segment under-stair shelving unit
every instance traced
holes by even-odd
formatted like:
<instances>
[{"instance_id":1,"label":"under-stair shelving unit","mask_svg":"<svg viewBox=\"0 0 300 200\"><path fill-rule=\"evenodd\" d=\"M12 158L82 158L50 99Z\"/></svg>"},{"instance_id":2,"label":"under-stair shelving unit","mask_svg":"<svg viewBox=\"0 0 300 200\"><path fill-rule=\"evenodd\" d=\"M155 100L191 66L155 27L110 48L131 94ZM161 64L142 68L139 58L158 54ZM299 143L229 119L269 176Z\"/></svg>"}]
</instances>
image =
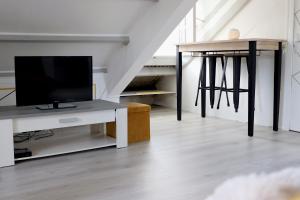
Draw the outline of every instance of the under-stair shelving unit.
<instances>
[{"instance_id":1,"label":"under-stair shelving unit","mask_svg":"<svg viewBox=\"0 0 300 200\"><path fill-rule=\"evenodd\" d=\"M160 90L156 85L160 78L167 76L175 76L176 73L174 65L152 65L150 66L144 66L142 70L140 72L131 82L123 92L120 96L122 97L135 96L140 96L157 95L170 94L174 94L177 92L173 91L168 91Z\"/></svg>"},{"instance_id":2,"label":"under-stair shelving unit","mask_svg":"<svg viewBox=\"0 0 300 200\"><path fill-rule=\"evenodd\" d=\"M170 62L165 62L161 60L162 59L158 60L155 58L150 62L144 66L137 76L135 77L121 94L121 96L120 94L121 100L125 98L135 97L135 101L137 101L137 98L142 99L140 98L161 95L167 95L176 94L176 92L174 91L166 91L159 88L158 84L161 79L167 76L175 76L176 74L175 64L174 64L173 60Z\"/></svg>"}]
</instances>

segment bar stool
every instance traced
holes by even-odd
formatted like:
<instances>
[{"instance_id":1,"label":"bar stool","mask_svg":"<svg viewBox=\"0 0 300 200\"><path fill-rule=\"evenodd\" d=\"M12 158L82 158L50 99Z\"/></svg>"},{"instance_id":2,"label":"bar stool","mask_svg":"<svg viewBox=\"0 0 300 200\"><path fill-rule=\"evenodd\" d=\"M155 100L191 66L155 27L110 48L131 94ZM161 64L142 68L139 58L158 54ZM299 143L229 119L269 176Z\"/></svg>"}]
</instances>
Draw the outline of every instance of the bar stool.
<instances>
[{"instance_id":1,"label":"bar stool","mask_svg":"<svg viewBox=\"0 0 300 200\"><path fill-rule=\"evenodd\" d=\"M210 104L212 109L214 107L215 95L215 91L217 90L221 90L222 87L216 87L216 82L215 84L216 76L216 68L217 58L221 59L222 69L224 72L224 55L222 54L205 54L205 53L200 56L203 57L202 64L200 71L196 98L195 105L196 106L198 105L199 91L204 92L207 90L211 91L210 92ZM209 86L206 86L206 61L207 57L209 61ZM230 106L227 88L227 84L226 75L223 74L224 78L225 90L227 98L227 105Z\"/></svg>"},{"instance_id":2,"label":"bar stool","mask_svg":"<svg viewBox=\"0 0 300 200\"><path fill-rule=\"evenodd\" d=\"M239 105L239 101L240 93L248 92L248 89L241 89L240 87L241 67L241 62L242 58L245 58L246 60L247 66L247 70L249 73L248 66L249 66L248 62L248 58L249 54L245 53L235 53L231 54L226 54L224 55L225 59L225 63L223 69L223 73L221 83L221 87L218 101L217 108L218 110L220 106L220 104L222 93L223 91L228 92L233 92L233 99L235 112L238 112ZM229 88L229 90L226 85L226 71L229 57L233 59L233 88ZM225 82L225 89L223 86Z\"/></svg>"}]
</instances>

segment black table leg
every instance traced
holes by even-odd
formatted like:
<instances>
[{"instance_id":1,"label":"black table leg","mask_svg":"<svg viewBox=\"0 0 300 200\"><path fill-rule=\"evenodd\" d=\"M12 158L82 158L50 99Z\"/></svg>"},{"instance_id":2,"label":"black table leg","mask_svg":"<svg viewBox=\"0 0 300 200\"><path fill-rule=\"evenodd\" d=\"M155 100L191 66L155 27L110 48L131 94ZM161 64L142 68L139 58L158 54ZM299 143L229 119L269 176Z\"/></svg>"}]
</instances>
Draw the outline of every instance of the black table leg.
<instances>
[{"instance_id":1,"label":"black table leg","mask_svg":"<svg viewBox=\"0 0 300 200\"><path fill-rule=\"evenodd\" d=\"M280 106L280 98L281 80L281 74L282 56L282 44L280 41L279 45L279 49L275 51L274 66L274 99L273 118L273 129L274 131L278 131L279 112Z\"/></svg>"},{"instance_id":2,"label":"black table leg","mask_svg":"<svg viewBox=\"0 0 300 200\"><path fill-rule=\"evenodd\" d=\"M195 106L198 106L198 100L201 86L203 75L203 71L202 73L203 67L203 63L206 62L206 58L205 57L206 52L201 53L204 55L202 58L202 62L200 67L200 71L198 83L197 92L196 97Z\"/></svg>"},{"instance_id":3,"label":"black table leg","mask_svg":"<svg viewBox=\"0 0 300 200\"><path fill-rule=\"evenodd\" d=\"M216 71L216 57L212 56L214 57L209 57L209 75L210 79L209 77L210 87L209 85L210 89L210 104L212 109L214 107L215 95L215 87Z\"/></svg>"},{"instance_id":4,"label":"black table leg","mask_svg":"<svg viewBox=\"0 0 300 200\"><path fill-rule=\"evenodd\" d=\"M235 112L238 112L239 105L240 87L241 68L241 57L239 56L234 56L233 59L233 100L234 104Z\"/></svg>"},{"instance_id":5,"label":"black table leg","mask_svg":"<svg viewBox=\"0 0 300 200\"><path fill-rule=\"evenodd\" d=\"M202 63L202 73L201 88L202 86L201 93L201 113L203 118L205 118L206 114L206 88L205 90L206 86L206 59L204 56L203 60L204 59Z\"/></svg>"},{"instance_id":6,"label":"black table leg","mask_svg":"<svg viewBox=\"0 0 300 200\"><path fill-rule=\"evenodd\" d=\"M253 136L254 130L254 121L255 101L255 93L256 73L256 46L257 42L255 41L250 41L249 44L249 76L248 85L249 89L248 98L248 136L251 137Z\"/></svg>"},{"instance_id":7,"label":"black table leg","mask_svg":"<svg viewBox=\"0 0 300 200\"><path fill-rule=\"evenodd\" d=\"M177 45L176 60L176 73L177 91L177 120L180 121L181 121L182 109L182 52L179 51L179 47Z\"/></svg>"}]
</instances>

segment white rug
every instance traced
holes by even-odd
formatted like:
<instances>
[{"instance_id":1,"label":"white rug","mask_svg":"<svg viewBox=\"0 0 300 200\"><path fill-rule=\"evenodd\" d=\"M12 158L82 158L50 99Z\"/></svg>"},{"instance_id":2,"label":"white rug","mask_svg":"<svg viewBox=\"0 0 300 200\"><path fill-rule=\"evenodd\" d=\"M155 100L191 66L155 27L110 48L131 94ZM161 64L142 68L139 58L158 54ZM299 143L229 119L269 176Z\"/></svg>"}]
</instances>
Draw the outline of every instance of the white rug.
<instances>
[{"instance_id":1,"label":"white rug","mask_svg":"<svg viewBox=\"0 0 300 200\"><path fill-rule=\"evenodd\" d=\"M263 174L253 174L246 176L242 176L231 179L227 181L215 190L214 194L207 198L206 200L300 200L300 168L291 168L282 171L269 174L261 173Z\"/></svg>"}]
</instances>

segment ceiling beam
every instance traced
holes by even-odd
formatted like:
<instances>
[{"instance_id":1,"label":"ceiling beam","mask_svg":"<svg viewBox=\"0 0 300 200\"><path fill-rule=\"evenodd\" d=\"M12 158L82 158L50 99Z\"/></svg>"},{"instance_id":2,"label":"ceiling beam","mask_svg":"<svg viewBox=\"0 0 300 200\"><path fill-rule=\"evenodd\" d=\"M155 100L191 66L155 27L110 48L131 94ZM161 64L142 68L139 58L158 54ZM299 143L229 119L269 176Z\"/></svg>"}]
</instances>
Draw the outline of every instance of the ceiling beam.
<instances>
[{"instance_id":1,"label":"ceiling beam","mask_svg":"<svg viewBox=\"0 0 300 200\"><path fill-rule=\"evenodd\" d=\"M129 44L130 39L128 35L116 34L66 34L44 33L14 33L0 32L0 42L89 42L110 43L121 43L125 45Z\"/></svg>"}]
</instances>

